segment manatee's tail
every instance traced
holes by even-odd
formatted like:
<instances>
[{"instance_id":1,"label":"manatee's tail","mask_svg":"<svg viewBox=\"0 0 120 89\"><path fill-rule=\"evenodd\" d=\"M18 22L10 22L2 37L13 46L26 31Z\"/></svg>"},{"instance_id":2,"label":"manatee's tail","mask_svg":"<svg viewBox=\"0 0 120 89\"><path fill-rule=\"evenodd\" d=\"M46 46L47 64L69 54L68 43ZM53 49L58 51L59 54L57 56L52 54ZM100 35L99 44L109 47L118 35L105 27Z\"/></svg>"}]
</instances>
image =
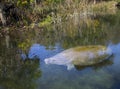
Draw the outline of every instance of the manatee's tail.
<instances>
[{"instance_id":1,"label":"manatee's tail","mask_svg":"<svg viewBox=\"0 0 120 89\"><path fill-rule=\"evenodd\" d=\"M112 54L120 54L120 43L118 44L112 44L108 45L108 49L107 47L108 53L110 53L112 52Z\"/></svg>"}]
</instances>

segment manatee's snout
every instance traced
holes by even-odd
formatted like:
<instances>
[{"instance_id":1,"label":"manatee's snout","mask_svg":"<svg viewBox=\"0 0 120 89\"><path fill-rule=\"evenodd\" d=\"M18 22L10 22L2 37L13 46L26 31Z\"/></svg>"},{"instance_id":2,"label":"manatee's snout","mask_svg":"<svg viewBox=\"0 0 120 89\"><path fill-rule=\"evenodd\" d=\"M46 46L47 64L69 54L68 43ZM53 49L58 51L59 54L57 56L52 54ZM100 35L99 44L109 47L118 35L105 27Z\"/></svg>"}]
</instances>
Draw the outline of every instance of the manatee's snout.
<instances>
[{"instance_id":1,"label":"manatee's snout","mask_svg":"<svg viewBox=\"0 0 120 89\"><path fill-rule=\"evenodd\" d=\"M44 60L46 64L54 64L55 60L54 58L48 58Z\"/></svg>"}]
</instances>

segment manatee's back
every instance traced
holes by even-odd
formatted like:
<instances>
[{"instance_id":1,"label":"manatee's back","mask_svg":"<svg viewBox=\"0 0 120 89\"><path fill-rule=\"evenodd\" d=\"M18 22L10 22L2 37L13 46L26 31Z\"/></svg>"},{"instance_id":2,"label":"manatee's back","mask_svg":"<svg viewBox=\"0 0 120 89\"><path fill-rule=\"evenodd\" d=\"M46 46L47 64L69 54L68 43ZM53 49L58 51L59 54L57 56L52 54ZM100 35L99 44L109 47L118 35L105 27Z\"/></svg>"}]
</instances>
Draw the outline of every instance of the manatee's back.
<instances>
[{"instance_id":1,"label":"manatee's back","mask_svg":"<svg viewBox=\"0 0 120 89\"><path fill-rule=\"evenodd\" d=\"M71 60L72 64L77 65L90 65L101 62L103 60L109 56L110 55L106 53L107 48L104 46L96 45L98 46L82 46L69 49L65 51L64 50L64 54L66 54L66 56L65 57L70 60Z\"/></svg>"}]
</instances>

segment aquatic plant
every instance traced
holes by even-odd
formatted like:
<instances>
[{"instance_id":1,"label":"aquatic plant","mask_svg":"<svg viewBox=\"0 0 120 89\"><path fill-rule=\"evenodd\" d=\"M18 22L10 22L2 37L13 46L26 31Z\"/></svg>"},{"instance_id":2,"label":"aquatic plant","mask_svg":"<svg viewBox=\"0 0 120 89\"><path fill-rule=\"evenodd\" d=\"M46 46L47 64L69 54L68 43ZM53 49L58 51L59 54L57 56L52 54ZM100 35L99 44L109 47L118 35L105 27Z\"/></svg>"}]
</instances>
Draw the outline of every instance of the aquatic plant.
<instances>
[{"instance_id":1,"label":"aquatic plant","mask_svg":"<svg viewBox=\"0 0 120 89\"><path fill-rule=\"evenodd\" d=\"M52 22L52 17L51 17L48 15L43 21L39 23L39 27L42 27L50 25Z\"/></svg>"}]
</instances>

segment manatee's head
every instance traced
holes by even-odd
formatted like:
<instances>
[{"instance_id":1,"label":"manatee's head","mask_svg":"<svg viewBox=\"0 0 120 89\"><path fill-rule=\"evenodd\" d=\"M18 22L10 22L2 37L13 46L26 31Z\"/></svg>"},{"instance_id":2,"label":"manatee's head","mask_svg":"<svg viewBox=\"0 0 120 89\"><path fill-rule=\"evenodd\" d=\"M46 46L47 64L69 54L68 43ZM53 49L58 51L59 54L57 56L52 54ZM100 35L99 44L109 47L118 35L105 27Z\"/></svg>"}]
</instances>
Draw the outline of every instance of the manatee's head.
<instances>
[{"instance_id":1,"label":"manatee's head","mask_svg":"<svg viewBox=\"0 0 120 89\"><path fill-rule=\"evenodd\" d=\"M44 60L46 64L51 64L62 65L67 66L67 70L72 70L70 69L74 68L74 66L75 65L71 64L71 61L64 58L59 57L61 58L50 57L52 58L48 58Z\"/></svg>"},{"instance_id":2,"label":"manatee's head","mask_svg":"<svg viewBox=\"0 0 120 89\"><path fill-rule=\"evenodd\" d=\"M56 59L51 58L47 58L44 60L46 64L54 64L55 60Z\"/></svg>"}]
</instances>

